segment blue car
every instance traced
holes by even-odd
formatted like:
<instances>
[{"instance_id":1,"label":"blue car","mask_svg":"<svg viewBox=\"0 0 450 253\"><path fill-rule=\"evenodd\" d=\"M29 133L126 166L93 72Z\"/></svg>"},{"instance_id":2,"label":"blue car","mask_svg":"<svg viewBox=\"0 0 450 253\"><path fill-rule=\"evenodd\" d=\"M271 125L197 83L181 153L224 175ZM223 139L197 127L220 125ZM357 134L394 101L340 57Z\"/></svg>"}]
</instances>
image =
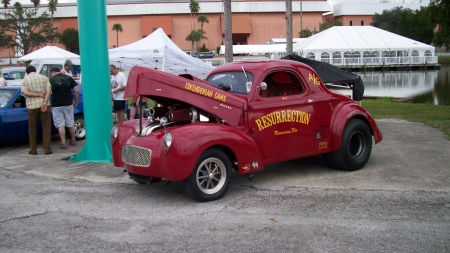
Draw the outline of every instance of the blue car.
<instances>
[{"instance_id":1,"label":"blue car","mask_svg":"<svg viewBox=\"0 0 450 253\"><path fill-rule=\"evenodd\" d=\"M7 86L5 87L0 87L0 143L3 143L19 141L28 140L28 120L25 97L21 93L21 86ZM82 94L80 94L78 106L74 109L75 129L76 127L75 136L77 140L84 140L86 134L84 126L83 105ZM40 124L38 124L38 138L42 135ZM52 122L52 134L56 134L58 133Z\"/></svg>"}]
</instances>

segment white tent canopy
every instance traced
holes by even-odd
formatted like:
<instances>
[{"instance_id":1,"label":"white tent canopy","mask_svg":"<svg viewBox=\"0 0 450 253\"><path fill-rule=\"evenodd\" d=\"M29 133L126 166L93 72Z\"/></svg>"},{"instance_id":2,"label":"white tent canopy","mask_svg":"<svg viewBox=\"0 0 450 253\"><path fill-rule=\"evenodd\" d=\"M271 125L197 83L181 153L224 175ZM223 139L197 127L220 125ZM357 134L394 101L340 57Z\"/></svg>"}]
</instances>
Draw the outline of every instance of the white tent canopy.
<instances>
[{"instance_id":1,"label":"white tent canopy","mask_svg":"<svg viewBox=\"0 0 450 253\"><path fill-rule=\"evenodd\" d=\"M59 58L57 59L64 58L79 58L79 55L70 52L55 46L46 46L26 55L19 58L18 61L29 61L37 59L54 59Z\"/></svg>"},{"instance_id":2,"label":"white tent canopy","mask_svg":"<svg viewBox=\"0 0 450 253\"><path fill-rule=\"evenodd\" d=\"M366 51L370 52L379 51L377 52L388 51L411 51L415 50L422 53L428 50L434 53L435 49L434 47L390 32L371 26L335 26L308 38L298 43L294 44L293 48L294 52L301 52L303 56L310 52L326 52L330 53L337 52L358 52L362 53Z\"/></svg>"},{"instance_id":3,"label":"white tent canopy","mask_svg":"<svg viewBox=\"0 0 450 253\"><path fill-rule=\"evenodd\" d=\"M136 42L120 47L109 50L109 59L111 64L114 64L121 69L128 70L137 65L150 67L159 70L176 75L183 74L190 74L199 78L204 79L209 72L213 69L213 66L206 64L201 60L188 55L175 45L169 37L164 32L161 28L159 28L148 36Z\"/></svg>"}]
</instances>

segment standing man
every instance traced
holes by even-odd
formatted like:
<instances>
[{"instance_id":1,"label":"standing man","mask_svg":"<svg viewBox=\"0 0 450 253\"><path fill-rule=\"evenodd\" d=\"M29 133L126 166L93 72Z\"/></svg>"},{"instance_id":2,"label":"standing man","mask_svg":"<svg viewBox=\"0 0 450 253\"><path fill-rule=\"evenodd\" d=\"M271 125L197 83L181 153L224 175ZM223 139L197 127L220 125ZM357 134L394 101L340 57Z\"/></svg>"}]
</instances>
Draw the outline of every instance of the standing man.
<instances>
[{"instance_id":1,"label":"standing man","mask_svg":"<svg viewBox=\"0 0 450 253\"><path fill-rule=\"evenodd\" d=\"M126 99L124 98L124 94L127 81L127 79L125 75L121 72L119 72L115 65L110 65L111 80L110 84L111 84L112 97L113 101L114 110L117 115L118 123L122 123L125 119L125 107Z\"/></svg>"},{"instance_id":2,"label":"standing man","mask_svg":"<svg viewBox=\"0 0 450 253\"><path fill-rule=\"evenodd\" d=\"M76 108L78 104L79 92L77 86L77 84L73 78L67 75L61 74L59 68L55 67L51 69L51 76L52 76L50 80L52 93L52 109L53 121L55 126L58 130L61 141L61 149L66 150L67 148L66 139L65 141L66 133L65 128L67 127L69 129L70 137L69 145L76 146L75 134L74 119L74 108ZM72 89L74 98L73 100L72 96Z\"/></svg>"},{"instance_id":3,"label":"standing man","mask_svg":"<svg viewBox=\"0 0 450 253\"><path fill-rule=\"evenodd\" d=\"M36 139L37 135L37 122L40 118L43 136L43 146L45 155L52 154L51 143L51 123L50 108L47 107L50 106L49 96L50 98L51 86L49 80L47 77L36 73L35 67L30 65L26 69L27 76L22 81L22 94L26 96L26 102L29 125L29 137L30 149L29 154L33 155L37 155L37 143Z\"/></svg>"},{"instance_id":4,"label":"standing man","mask_svg":"<svg viewBox=\"0 0 450 253\"><path fill-rule=\"evenodd\" d=\"M59 72L65 75L67 75L71 77L73 77L72 74L71 70L73 65L72 61L69 59L67 59L64 64L64 68Z\"/></svg>"}]
</instances>

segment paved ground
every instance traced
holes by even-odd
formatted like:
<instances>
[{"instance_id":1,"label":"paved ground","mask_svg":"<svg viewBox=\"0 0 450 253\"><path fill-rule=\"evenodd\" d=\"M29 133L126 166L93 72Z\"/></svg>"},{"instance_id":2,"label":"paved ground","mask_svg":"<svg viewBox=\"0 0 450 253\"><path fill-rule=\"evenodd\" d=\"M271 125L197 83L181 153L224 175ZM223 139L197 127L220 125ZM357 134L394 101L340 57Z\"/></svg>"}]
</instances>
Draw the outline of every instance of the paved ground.
<instances>
[{"instance_id":1,"label":"paved ground","mask_svg":"<svg viewBox=\"0 0 450 253\"><path fill-rule=\"evenodd\" d=\"M421 124L390 120L377 121L385 139L374 147L370 161L364 169L354 172L335 171L326 167L320 156L275 164L256 175L252 182L234 172L231 186L226 196L218 201L198 203L187 197L180 183L141 185L132 182L121 169L105 163L77 163L68 161L69 155L75 155L82 145L63 151L59 149L57 137L53 142L54 155L27 155L28 143L3 145L0 150L0 252L217 252L446 252L450 252L450 143L441 132Z\"/></svg>"},{"instance_id":2,"label":"paved ground","mask_svg":"<svg viewBox=\"0 0 450 253\"><path fill-rule=\"evenodd\" d=\"M446 140L444 134L437 130L419 123L414 123L398 120L378 120L377 122L383 134L383 141L373 147L371 158L366 166L361 171L347 172L334 170L327 167L320 156L279 163L268 166L264 171L258 172L252 182L243 177L236 174L233 175L233 185L248 185L259 188L276 189L296 188L300 187L311 188L391 190L450 191L450 141ZM54 154L45 156L41 148L40 154L36 156L28 155L28 143L17 143L0 146L0 169L15 170L60 179L81 179L94 182L111 182L129 184L134 184L121 169L107 163L88 163L72 162L67 159L71 156L76 155L84 143L79 142L77 147L70 147L65 151L59 149L58 139L54 138L52 143Z\"/></svg>"}]
</instances>

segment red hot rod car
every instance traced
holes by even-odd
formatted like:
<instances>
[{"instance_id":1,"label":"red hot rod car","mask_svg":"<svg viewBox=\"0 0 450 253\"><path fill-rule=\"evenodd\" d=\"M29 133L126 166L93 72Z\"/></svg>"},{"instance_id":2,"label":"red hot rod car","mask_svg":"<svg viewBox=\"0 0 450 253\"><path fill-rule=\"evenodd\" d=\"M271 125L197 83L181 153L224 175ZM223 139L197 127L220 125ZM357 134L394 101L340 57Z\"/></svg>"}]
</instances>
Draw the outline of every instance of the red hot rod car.
<instances>
[{"instance_id":1,"label":"red hot rod car","mask_svg":"<svg viewBox=\"0 0 450 253\"><path fill-rule=\"evenodd\" d=\"M113 149L114 165L125 169L133 180L142 183L158 181L162 178L172 181L182 181L185 189L189 196L198 201L207 201L219 199L225 194L230 184L232 169L251 179L254 173L264 169L267 164L293 159L321 154L329 166L343 170L359 170L366 164L370 156L373 142L377 143L382 140L382 135L374 120L367 111L348 97L328 90L314 70L305 64L288 60L266 60L228 63L215 68L204 81L187 74L176 76L149 68L136 66L131 69L126 87L125 96L142 95L157 102L159 106L151 108L151 115L148 120L130 120L115 126L110 133Z\"/></svg>"}]
</instances>

